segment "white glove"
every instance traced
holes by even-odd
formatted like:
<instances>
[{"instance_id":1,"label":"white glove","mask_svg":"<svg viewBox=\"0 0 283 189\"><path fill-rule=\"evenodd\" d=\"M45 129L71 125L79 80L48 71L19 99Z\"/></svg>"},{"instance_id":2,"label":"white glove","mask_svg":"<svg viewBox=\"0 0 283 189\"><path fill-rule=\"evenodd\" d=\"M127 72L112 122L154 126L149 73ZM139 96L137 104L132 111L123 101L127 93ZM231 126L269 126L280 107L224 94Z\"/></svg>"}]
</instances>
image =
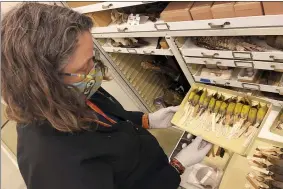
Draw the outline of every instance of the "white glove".
<instances>
[{"instance_id":1,"label":"white glove","mask_svg":"<svg viewBox=\"0 0 283 189\"><path fill-rule=\"evenodd\" d=\"M185 167L188 167L201 162L212 147L212 144L205 141L200 137L196 137L192 143L183 149L177 154L175 158Z\"/></svg>"},{"instance_id":2,"label":"white glove","mask_svg":"<svg viewBox=\"0 0 283 189\"><path fill-rule=\"evenodd\" d=\"M175 113L178 111L179 107L180 106L172 106L170 107L164 108L157 111L153 113L149 113L148 115L149 123L149 127L152 128L167 128L172 126L171 121Z\"/></svg>"}]
</instances>

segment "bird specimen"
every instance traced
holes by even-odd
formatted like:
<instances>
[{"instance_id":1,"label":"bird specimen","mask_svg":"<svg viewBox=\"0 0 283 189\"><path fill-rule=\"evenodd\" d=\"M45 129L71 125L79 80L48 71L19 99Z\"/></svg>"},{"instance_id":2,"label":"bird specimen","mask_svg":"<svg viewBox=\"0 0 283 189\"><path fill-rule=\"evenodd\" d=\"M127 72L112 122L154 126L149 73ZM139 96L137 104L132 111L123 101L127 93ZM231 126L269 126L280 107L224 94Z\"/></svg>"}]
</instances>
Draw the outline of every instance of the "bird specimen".
<instances>
[{"instance_id":1,"label":"bird specimen","mask_svg":"<svg viewBox=\"0 0 283 189\"><path fill-rule=\"evenodd\" d=\"M253 68L244 68L242 72L241 71L239 75L242 77L252 77L253 76L255 72Z\"/></svg>"},{"instance_id":2,"label":"bird specimen","mask_svg":"<svg viewBox=\"0 0 283 189\"><path fill-rule=\"evenodd\" d=\"M240 107L242 107L241 110L240 114L239 115L237 111L236 114L237 113L234 118L234 122L235 124L230 133L228 137L229 138L233 138L231 137L237 136L234 138L237 138L241 136L245 131L246 126L243 126L244 122L246 122L247 121L249 116L252 116L252 114L249 114L249 112L251 108L251 101L249 100L250 99L245 98L241 99L238 105ZM252 119L251 117L250 120ZM236 110L238 111L240 110ZM241 105L242 103L242 106Z\"/></svg>"},{"instance_id":3,"label":"bird specimen","mask_svg":"<svg viewBox=\"0 0 283 189\"><path fill-rule=\"evenodd\" d=\"M179 67L177 66L178 64L174 58L162 56L163 57L157 56L155 56L151 58L140 63L142 69L148 70L153 72L162 80L164 84L163 89L164 93L162 97L164 102L165 102L166 106L173 106L180 105L183 99L190 87L190 86L187 80L184 75L181 71Z\"/></svg>"},{"instance_id":4,"label":"bird specimen","mask_svg":"<svg viewBox=\"0 0 283 189\"><path fill-rule=\"evenodd\" d=\"M217 116L221 106L225 98L223 95L219 95L217 94L215 98L215 102L211 102L214 104L216 104L211 108L208 119L210 121L206 122L208 123L206 126L207 130L209 131L210 129L210 127L213 132L217 131L216 130L216 116Z\"/></svg>"},{"instance_id":5,"label":"bird specimen","mask_svg":"<svg viewBox=\"0 0 283 189\"><path fill-rule=\"evenodd\" d=\"M233 125L233 115L236 105L237 101L237 97L232 97L229 101L229 103L227 107L226 114L222 122L222 134L224 135L228 135L229 130Z\"/></svg>"},{"instance_id":6,"label":"bird specimen","mask_svg":"<svg viewBox=\"0 0 283 189\"><path fill-rule=\"evenodd\" d=\"M282 112L276 124L276 128L280 130L283 130L283 114Z\"/></svg>"},{"instance_id":7,"label":"bird specimen","mask_svg":"<svg viewBox=\"0 0 283 189\"><path fill-rule=\"evenodd\" d=\"M185 104L184 108L181 111L181 116L179 120L179 125L193 129L199 127L207 131L215 133L216 137L222 136L230 140L242 137L246 138L243 144L243 146L249 145L256 134L268 110L267 104L262 104L257 102L253 102L247 97L243 97L231 96L227 98L227 95L223 93L222 94L218 92L214 93L209 92L206 88L201 89L195 88L189 93L188 100Z\"/></svg>"},{"instance_id":8,"label":"bird specimen","mask_svg":"<svg viewBox=\"0 0 283 189\"><path fill-rule=\"evenodd\" d=\"M254 188L267 189L282 189L283 187L283 148L282 148L275 146L272 146L268 147L257 147L255 152L253 156L246 157L249 161L250 167L253 170L247 175L247 179L250 185L251 184Z\"/></svg>"},{"instance_id":9,"label":"bird specimen","mask_svg":"<svg viewBox=\"0 0 283 189\"><path fill-rule=\"evenodd\" d=\"M244 135L248 137L244 144L244 146L248 146L251 141L256 134L256 133L260 126L268 110L268 109L267 105L261 106L260 107L260 103L259 106L256 117L255 124L251 126L249 126L248 131L248 132Z\"/></svg>"},{"instance_id":10,"label":"bird specimen","mask_svg":"<svg viewBox=\"0 0 283 189\"><path fill-rule=\"evenodd\" d=\"M278 86L280 83L280 79L282 75L282 73L273 71L264 70L262 73L261 77L259 79L258 83L267 85L271 85Z\"/></svg>"},{"instance_id":11,"label":"bird specimen","mask_svg":"<svg viewBox=\"0 0 283 189\"><path fill-rule=\"evenodd\" d=\"M156 60L149 60L151 61L147 61L141 62L141 64L142 68L163 74L170 77L173 81L178 81L179 78L181 74L177 70L173 69L165 63L165 64Z\"/></svg>"},{"instance_id":12,"label":"bird specimen","mask_svg":"<svg viewBox=\"0 0 283 189\"><path fill-rule=\"evenodd\" d=\"M203 126L201 127L206 128L207 117L211 115L213 111L214 105L215 107L216 99L218 98L218 94L216 92L215 94L209 95L207 95L205 99L203 104L201 105L199 113L197 117L199 123L201 123L200 126Z\"/></svg>"},{"instance_id":13,"label":"bird specimen","mask_svg":"<svg viewBox=\"0 0 283 189\"><path fill-rule=\"evenodd\" d=\"M166 106L175 106L180 105L183 99L183 96L178 93L175 91L168 89L167 89L164 91L163 100L164 101Z\"/></svg>"},{"instance_id":14,"label":"bird specimen","mask_svg":"<svg viewBox=\"0 0 283 189\"><path fill-rule=\"evenodd\" d=\"M192 116L193 117L195 118L196 116L199 112L201 108L205 106L204 104L206 97L207 99L207 93L208 95L206 88L201 95L199 99L199 104L198 102L194 108L194 110Z\"/></svg>"},{"instance_id":15,"label":"bird specimen","mask_svg":"<svg viewBox=\"0 0 283 189\"><path fill-rule=\"evenodd\" d=\"M114 47L131 48L136 48L143 47L149 45L149 43L141 38L109 38L107 41L107 43L112 45Z\"/></svg>"},{"instance_id":16,"label":"bird specimen","mask_svg":"<svg viewBox=\"0 0 283 189\"><path fill-rule=\"evenodd\" d=\"M225 69L213 68L209 68L204 67L201 71L200 76L205 77L215 78L219 78L227 80L229 80L232 76L233 69Z\"/></svg>"},{"instance_id":17,"label":"bird specimen","mask_svg":"<svg viewBox=\"0 0 283 189\"><path fill-rule=\"evenodd\" d=\"M264 52L265 50L265 48L251 43L247 38L241 37L219 37L209 36L206 36L202 37L192 37L192 42L196 45L200 47L206 48L212 50L222 50L241 51L253 51Z\"/></svg>"},{"instance_id":18,"label":"bird specimen","mask_svg":"<svg viewBox=\"0 0 283 189\"><path fill-rule=\"evenodd\" d=\"M180 121L179 119L179 124L182 125L186 122L187 118L189 118L191 115L193 111L193 108L198 104L200 97L200 96L203 92L202 90L194 89L190 92L188 99L188 100L185 104L183 111L181 112L181 116L182 114Z\"/></svg>"},{"instance_id":19,"label":"bird specimen","mask_svg":"<svg viewBox=\"0 0 283 189\"><path fill-rule=\"evenodd\" d=\"M267 44L272 47L282 50L283 50L283 36L266 36L265 39Z\"/></svg>"},{"instance_id":20,"label":"bird specimen","mask_svg":"<svg viewBox=\"0 0 283 189\"><path fill-rule=\"evenodd\" d=\"M111 12L111 17L112 23L120 25L120 24L125 23L127 22L128 18L129 15L118 11L119 10L113 9Z\"/></svg>"}]
</instances>

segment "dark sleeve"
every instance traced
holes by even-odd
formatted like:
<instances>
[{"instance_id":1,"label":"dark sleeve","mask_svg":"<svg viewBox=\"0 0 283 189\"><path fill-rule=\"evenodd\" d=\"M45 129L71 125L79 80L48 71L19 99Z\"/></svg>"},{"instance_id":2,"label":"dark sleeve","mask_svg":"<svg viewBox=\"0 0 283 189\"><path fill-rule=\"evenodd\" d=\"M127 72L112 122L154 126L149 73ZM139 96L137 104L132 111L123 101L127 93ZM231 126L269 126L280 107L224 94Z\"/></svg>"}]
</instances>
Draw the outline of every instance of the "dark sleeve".
<instances>
[{"instance_id":1,"label":"dark sleeve","mask_svg":"<svg viewBox=\"0 0 283 189\"><path fill-rule=\"evenodd\" d=\"M128 119L134 123L135 124L139 126L142 126L142 117L144 114L143 112L133 111L126 111L128 116Z\"/></svg>"},{"instance_id":2,"label":"dark sleeve","mask_svg":"<svg viewBox=\"0 0 283 189\"><path fill-rule=\"evenodd\" d=\"M166 166L157 173L159 174L155 174L153 178L151 178L148 182L144 183L140 183L139 189L147 188L148 189L176 189L179 187L181 180L181 178L178 172L170 165L169 165L167 166Z\"/></svg>"},{"instance_id":3,"label":"dark sleeve","mask_svg":"<svg viewBox=\"0 0 283 189\"><path fill-rule=\"evenodd\" d=\"M126 112L128 120L129 120L135 124L139 126L142 126L142 117L144 114L143 112L133 111L129 111L125 110L123 106L121 105L117 99L116 99L105 90L101 87L100 89L99 87L99 91L103 93L105 95L112 98L112 100Z\"/></svg>"},{"instance_id":4,"label":"dark sleeve","mask_svg":"<svg viewBox=\"0 0 283 189\"><path fill-rule=\"evenodd\" d=\"M116 189L113 178L114 178L113 173L111 166L107 164L102 161L98 161L96 160L93 162L92 160L90 163L86 163L82 166L82 170L83 174L82 179L80 183L82 183L81 186L76 185L76 188L87 189Z\"/></svg>"},{"instance_id":5,"label":"dark sleeve","mask_svg":"<svg viewBox=\"0 0 283 189\"><path fill-rule=\"evenodd\" d=\"M172 189L177 189L179 186L181 179L179 173L170 165L168 166L167 166L159 173L161 174L156 175L156 179L152 181L152 188ZM168 179L169 178L171 179Z\"/></svg>"}]
</instances>

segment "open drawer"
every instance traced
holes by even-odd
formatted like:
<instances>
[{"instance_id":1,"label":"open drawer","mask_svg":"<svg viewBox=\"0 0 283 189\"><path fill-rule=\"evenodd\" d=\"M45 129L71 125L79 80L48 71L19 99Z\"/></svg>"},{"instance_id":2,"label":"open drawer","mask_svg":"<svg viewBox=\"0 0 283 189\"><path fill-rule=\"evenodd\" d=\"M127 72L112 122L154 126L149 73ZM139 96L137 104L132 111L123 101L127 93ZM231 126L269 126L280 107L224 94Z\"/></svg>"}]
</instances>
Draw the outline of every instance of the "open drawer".
<instances>
[{"instance_id":1,"label":"open drawer","mask_svg":"<svg viewBox=\"0 0 283 189\"><path fill-rule=\"evenodd\" d=\"M250 68L266 70L271 70L281 72L283 72L283 63L275 62L264 61L244 60L223 59L213 58L209 58L191 57L184 57L185 62L188 64L199 64L208 65L225 66L229 67L246 68Z\"/></svg>"},{"instance_id":2,"label":"open drawer","mask_svg":"<svg viewBox=\"0 0 283 189\"><path fill-rule=\"evenodd\" d=\"M283 51L270 46L266 43L265 39L258 39L254 37L248 39L252 41L250 42L246 41L242 38L238 37L226 37L222 40L223 37L214 37L211 40L210 37L196 37L195 41L196 40L200 40L193 42L192 38L188 38L187 40L180 50L182 54L185 58L190 57L197 57L213 59L231 59L231 63L233 63L233 60L252 60L267 61L275 63L283 62ZM221 47L231 49L239 49L250 48L250 49L254 48L258 48L258 50L243 51L237 50L239 51L231 50L216 50ZM233 47L232 44L239 40L242 44L237 43L237 48L235 43ZM220 47L215 47L219 42ZM234 41L233 43L228 41L225 40ZM231 46L229 48L226 46ZM211 50L215 48L215 50Z\"/></svg>"},{"instance_id":3,"label":"open drawer","mask_svg":"<svg viewBox=\"0 0 283 189\"><path fill-rule=\"evenodd\" d=\"M269 85L265 83L262 83L262 78L264 78L264 75L262 71L259 71L257 77L255 77L254 81L242 81L238 80L238 76L241 70L241 69L238 68L234 69L229 69L230 71L230 75L223 76L206 75L202 75L202 68L204 68L205 67L200 67L198 71L193 75L194 79L196 82L212 84L216 85L220 85L239 88L252 90L257 91L261 91L274 93L282 95L283 89L282 84L283 80L283 76L282 73L276 72L273 73L279 75L281 75L273 82L275 83ZM213 72L211 70L211 73L215 73Z\"/></svg>"},{"instance_id":4,"label":"open drawer","mask_svg":"<svg viewBox=\"0 0 283 189\"><path fill-rule=\"evenodd\" d=\"M172 30L181 30L202 29L220 29L218 30L225 29L255 27L264 27L283 26L283 15L269 15L267 16L253 16L247 17L225 18L221 19L199 20L190 21L176 22L169 22L167 23L171 31Z\"/></svg>"},{"instance_id":5,"label":"open drawer","mask_svg":"<svg viewBox=\"0 0 283 189\"><path fill-rule=\"evenodd\" d=\"M230 161L222 179L219 189L240 189L245 188L245 186L248 182L246 178L248 174L248 173L252 171L251 166L249 163L249 160L245 157L241 156L235 153ZM283 143L279 143L267 141L256 139L254 143L248 153L248 156L252 157L258 147L270 147L274 146L283 147Z\"/></svg>"},{"instance_id":6,"label":"open drawer","mask_svg":"<svg viewBox=\"0 0 283 189\"><path fill-rule=\"evenodd\" d=\"M154 55L162 55L173 56L172 52L169 48L169 47L166 49L162 49L160 45L159 40L158 38L142 38L142 40L144 44L140 44L140 47L131 47L116 47L111 44L111 40L104 40L106 41L102 46L103 49L107 52L121 53L134 54ZM129 38L126 38L126 40L121 38L117 38L120 40L125 42L129 41ZM138 38L130 38L132 39L139 40ZM115 41L113 40L112 40L113 42Z\"/></svg>"},{"instance_id":7,"label":"open drawer","mask_svg":"<svg viewBox=\"0 0 283 189\"><path fill-rule=\"evenodd\" d=\"M247 151L249 148L261 127L265 124L271 110L272 105L271 103L256 97L248 97L238 92L233 91L213 86L206 85L196 83L198 84L193 85L183 101L178 112L174 116L172 120L173 124L187 131L196 136L202 136L206 140L223 148L242 155L246 155ZM267 106L265 115L261 122L255 127L250 127L246 131L254 130L247 137L243 134L238 136L237 132L238 133L242 132L236 129L236 127L237 123L234 123L232 128L225 124L221 126L222 120L219 124L215 124L213 116L209 114L205 117L196 117L190 116L194 114L195 108L199 105L192 104L196 106L189 105L189 99L190 93L196 89L205 91L207 89L207 95L211 95L217 93L221 94L227 99L236 97L238 99L247 98L251 101L251 105L254 106L260 104L261 107ZM241 127L237 129L244 130L246 127L238 123ZM232 133L237 135L238 137L234 137ZM217 114L216 117L217 120ZM254 125L254 123L251 124Z\"/></svg>"}]
</instances>

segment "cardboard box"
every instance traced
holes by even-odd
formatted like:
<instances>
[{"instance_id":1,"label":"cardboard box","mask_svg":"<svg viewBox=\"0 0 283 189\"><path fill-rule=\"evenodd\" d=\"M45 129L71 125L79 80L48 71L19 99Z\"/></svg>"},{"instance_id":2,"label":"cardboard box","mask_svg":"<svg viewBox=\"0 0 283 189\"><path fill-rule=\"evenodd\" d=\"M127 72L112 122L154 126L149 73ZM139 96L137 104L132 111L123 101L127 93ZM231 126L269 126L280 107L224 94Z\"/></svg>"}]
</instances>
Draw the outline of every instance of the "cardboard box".
<instances>
[{"instance_id":1,"label":"cardboard box","mask_svg":"<svg viewBox=\"0 0 283 189\"><path fill-rule=\"evenodd\" d=\"M263 7L265 15L272 15L283 14L283 2L263 2Z\"/></svg>"},{"instance_id":2,"label":"cardboard box","mask_svg":"<svg viewBox=\"0 0 283 189\"><path fill-rule=\"evenodd\" d=\"M211 11L211 7L213 3L214 2L195 2L193 6L190 10L191 15L194 21L195 20L200 20L213 19L213 17Z\"/></svg>"},{"instance_id":3,"label":"cardboard box","mask_svg":"<svg viewBox=\"0 0 283 189\"><path fill-rule=\"evenodd\" d=\"M104 10L106 11L102 11L90 13L85 14L85 15L90 17L91 18L93 22L95 27L103 27L107 26L112 22L111 17L111 10Z\"/></svg>"},{"instance_id":4,"label":"cardboard box","mask_svg":"<svg viewBox=\"0 0 283 189\"><path fill-rule=\"evenodd\" d=\"M255 16L259 16L263 15L263 11L261 2L238 2L234 5L235 13L236 17L242 17Z\"/></svg>"},{"instance_id":5,"label":"cardboard box","mask_svg":"<svg viewBox=\"0 0 283 189\"><path fill-rule=\"evenodd\" d=\"M211 8L211 11L214 19L226 18L230 18L235 17L235 13L234 6L235 2L215 2Z\"/></svg>"},{"instance_id":6,"label":"cardboard box","mask_svg":"<svg viewBox=\"0 0 283 189\"><path fill-rule=\"evenodd\" d=\"M168 5L163 11L160 15L161 19L162 20L166 22L186 21L192 20L191 13L190 15L190 10L193 5L193 2L172 2L168 4Z\"/></svg>"},{"instance_id":7,"label":"cardboard box","mask_svg":"<svg viewBox=\"0 0 283 189\"><path fill-rule=\"evenodd\" d=\"M102 3L98 1L94 2L87 2L81 1L83 2L79 1L68 1L66 2L69 7L74 8L84 6L95 4L100 3Z\"/></svg>"}]
</instances>

